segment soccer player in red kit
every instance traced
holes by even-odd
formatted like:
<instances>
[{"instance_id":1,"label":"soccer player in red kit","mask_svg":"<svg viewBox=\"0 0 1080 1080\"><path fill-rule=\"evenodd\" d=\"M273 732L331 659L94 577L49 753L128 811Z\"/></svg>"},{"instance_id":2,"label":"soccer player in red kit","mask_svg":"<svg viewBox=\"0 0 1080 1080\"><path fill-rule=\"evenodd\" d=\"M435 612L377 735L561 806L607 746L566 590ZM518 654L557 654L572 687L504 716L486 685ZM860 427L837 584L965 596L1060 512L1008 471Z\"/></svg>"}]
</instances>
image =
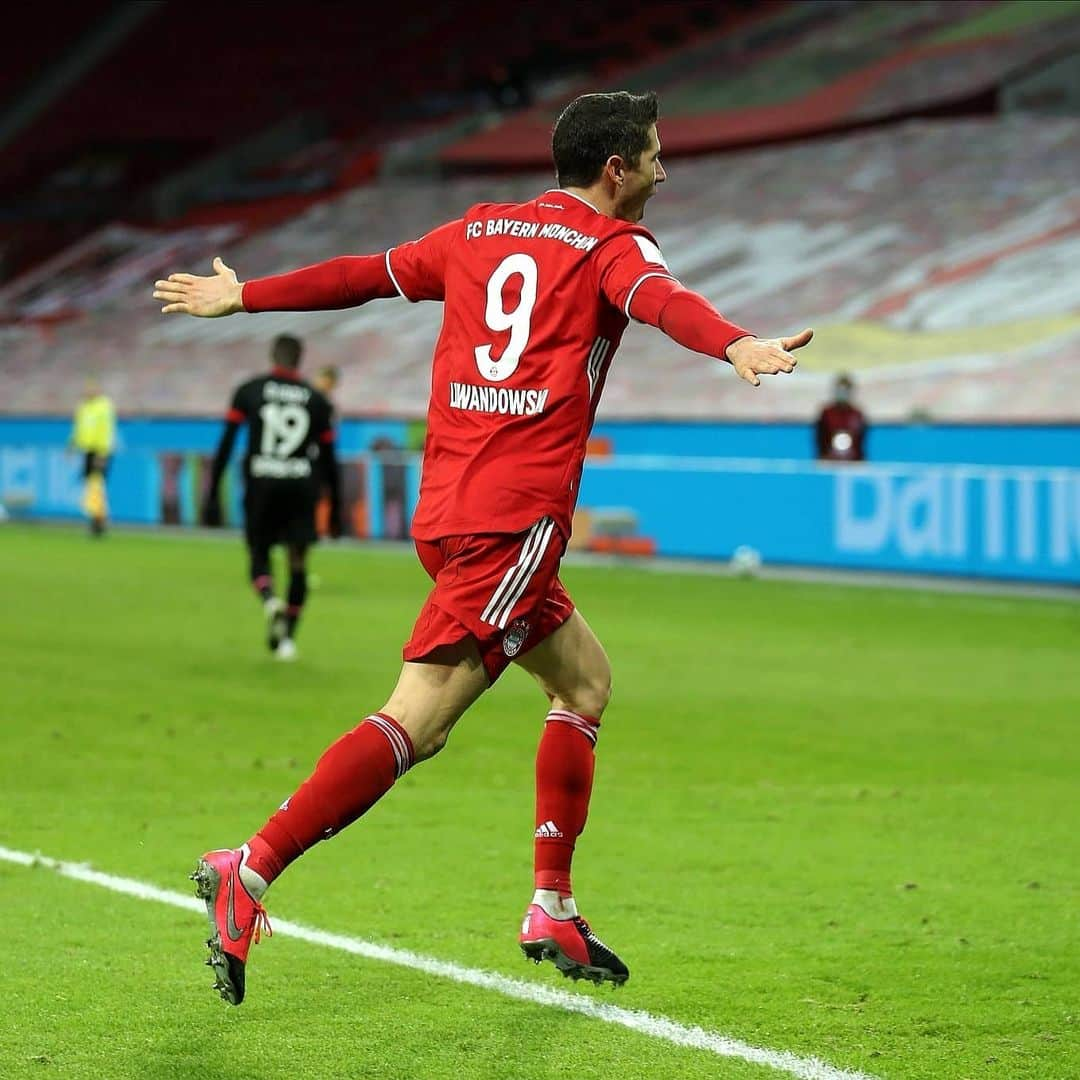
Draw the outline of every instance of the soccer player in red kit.
<instances>
[{"instance_id":1,"label":"soccer player in red kit","mask_svg":"<svg viewBox=\"0 0 1080 1080\"><path fill-rule=\"evenodd\" d=\"M756 386L760 375L792 371L792 351L810 341L809 329L791 338L762 340L722 317L704 298L678 284L642 219L646 202L666 176L659 159L656 96L618 93L582 95L564 109L553 130L553 153L558 186L523 204L482 204L415 241L373 255L341 257L293 272L243 283L217 258L212 277L174 274L154 287L163 312L213 317L244 311L336 309L383 297L443 301L444 320L434 355L421 493L412 527L418 554L434 585L405 646L400 680L384 705L328 748L310 776L246 844L203 854L193 877L209 911L211 963L223 998L237 1005L243 997L248 948L266 922L261 897L270 883L302 852L357 820L412 766L440 751L457 719L512 661L533 675L550 703L536 756L535 891L520 933L520 946L530 959L550 959L567 975L618 984L628 979L628 968L592 931L577 910L571 883L571 858L586 819L593 779L595 744L611 686L609 661L600 643L559 581L558 568L569 537L588 436L612 358L630 318L652 324L686 347L732 364L739 376Z\"/></svg>"}]
</instances>

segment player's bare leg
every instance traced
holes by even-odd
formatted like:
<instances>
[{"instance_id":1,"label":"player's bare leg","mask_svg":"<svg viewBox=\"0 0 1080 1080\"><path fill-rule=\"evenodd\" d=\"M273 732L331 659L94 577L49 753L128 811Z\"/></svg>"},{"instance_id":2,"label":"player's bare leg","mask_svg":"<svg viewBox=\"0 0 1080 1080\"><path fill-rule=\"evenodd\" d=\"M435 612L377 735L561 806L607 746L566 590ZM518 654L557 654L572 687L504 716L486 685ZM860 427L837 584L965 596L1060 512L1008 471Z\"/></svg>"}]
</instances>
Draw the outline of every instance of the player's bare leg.
<instances>
[{"instance_id":1,"label":"player's bare leg","mask_svg":"<svg viewBox=\"0 0 1080 1080\"><path fill-rule=\"evenodd\" d=\"M382 709L339 738L322 755L313 772L244 846L204 853L192 875L198 896L205 900L211 929L209 962L216 974L215 988L233 1005L244 999L246 959L251 944L268 925L260 900L271 882L305 850L341 831L371 808L414 763L433 756L444 744L455 723L488 685L488 678L472 637L435 650L422 662L405 662L394 691Z\"/></svg>"},{"instance_id":2,"label":"player's bare leg","mask_svg":"<svg viewBox=\"0 0 1080 1080\"><path fill-rule=\"evenodd\" d=\"M417 762L426 760L442 749L453 727L464 713L488 687L489 679L473 639L467 636L457 643L436 649L422 662L404 662L398 682L382 711L392 715L409 735Z\"/></svg>"},{"instance_id":3,"label":"player's bare leg","mask_svg":"<svg viewBox=\"0 0 1080 1080\"><path fill-rule=\"evenodd\" d=\"M567 622L517 662L535 677L551 703L536 757L536 827L534 843L535 892L523 922L520 943L525 954L536 962L549 958L566 976L619 985L630 976L625 964L597 937L577 911L571 884L571 864L576 840L584 828L592 788L595 744L602 716L611 694L610 664L602 646L581 614L576 610Z\"/></svg>"}]
</instances>

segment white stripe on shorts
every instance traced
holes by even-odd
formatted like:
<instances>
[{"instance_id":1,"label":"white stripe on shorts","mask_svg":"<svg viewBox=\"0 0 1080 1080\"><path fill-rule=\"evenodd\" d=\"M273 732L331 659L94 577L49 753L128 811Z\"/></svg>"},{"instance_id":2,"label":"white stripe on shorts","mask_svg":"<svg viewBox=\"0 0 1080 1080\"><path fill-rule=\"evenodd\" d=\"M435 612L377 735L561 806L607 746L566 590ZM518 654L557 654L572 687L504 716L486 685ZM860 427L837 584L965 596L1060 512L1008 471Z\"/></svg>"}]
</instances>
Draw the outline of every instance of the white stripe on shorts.
<instances>
[{"instance_id":1,"label":"white stripe on shorts","mask_svg":"<svg viewBox=\"0 0 1080 1080\"><path fill-rule=\"evenodd\" d=\"M501 605L505 597L520 573L522 567L530 559L545 519L541 519L532 526L526 536L522 549L516 562L506 573L499 585L488 602L481 616L483 620L494 624L493 614Z\"/></svg>"},{"instance_id":2,"label":"white stripe on shorts","mask_svg":"<svg viewBox=\"0 0 1080 1080\"><path fill-rule=\"evenodd\" d=\"M517 562L506 573L481 615L481 620L501 629L505 628L513 608L520 600L542 560L554 529L554 520L545 516L531 528L524 542Z\"/></svg>"}]
</instances>

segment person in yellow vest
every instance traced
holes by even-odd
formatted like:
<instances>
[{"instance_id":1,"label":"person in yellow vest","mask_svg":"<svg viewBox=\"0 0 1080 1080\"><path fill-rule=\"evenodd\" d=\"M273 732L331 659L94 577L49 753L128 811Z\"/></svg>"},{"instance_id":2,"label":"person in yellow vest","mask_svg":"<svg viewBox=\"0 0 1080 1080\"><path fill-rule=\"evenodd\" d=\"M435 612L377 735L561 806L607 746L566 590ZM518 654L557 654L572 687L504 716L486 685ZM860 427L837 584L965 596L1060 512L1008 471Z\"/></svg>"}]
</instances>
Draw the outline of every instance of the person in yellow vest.
<instances>
[{"instance_id":1,"label":"person in yellow vest","mask_svg":"<svg viewBox=\"0 0 1080 1080\"><path fill-rule=\"evenodd\" d=\"M108 517L108 506L105 479L115 440L115 413L113 404L105 394L98 380L89 378L85 385L84 395L76 409L70 443L84 454L84 487L82 507L89 520L91 534L98 537L104 534Z\"/></svg>"}]
</instances>

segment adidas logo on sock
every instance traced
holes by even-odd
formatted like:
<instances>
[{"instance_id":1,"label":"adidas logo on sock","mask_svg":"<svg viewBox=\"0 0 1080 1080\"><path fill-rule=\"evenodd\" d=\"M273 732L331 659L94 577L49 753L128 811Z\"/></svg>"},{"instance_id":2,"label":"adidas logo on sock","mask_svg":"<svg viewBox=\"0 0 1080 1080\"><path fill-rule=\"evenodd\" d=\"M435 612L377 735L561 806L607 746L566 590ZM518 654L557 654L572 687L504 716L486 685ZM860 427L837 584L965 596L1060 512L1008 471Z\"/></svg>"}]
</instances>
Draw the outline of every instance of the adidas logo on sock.
<instances>
[{"instance_id":1,"label":"adidas logo on sock","mask_svg":"<svg viewBox=\"0 0 1080 1080\"><path fill-rule=\"evenodd\" d=\"M534 834L534 838L562 838L564 834L553 821L549 820L538 827Z\"/></svg>"}]
</instances>

